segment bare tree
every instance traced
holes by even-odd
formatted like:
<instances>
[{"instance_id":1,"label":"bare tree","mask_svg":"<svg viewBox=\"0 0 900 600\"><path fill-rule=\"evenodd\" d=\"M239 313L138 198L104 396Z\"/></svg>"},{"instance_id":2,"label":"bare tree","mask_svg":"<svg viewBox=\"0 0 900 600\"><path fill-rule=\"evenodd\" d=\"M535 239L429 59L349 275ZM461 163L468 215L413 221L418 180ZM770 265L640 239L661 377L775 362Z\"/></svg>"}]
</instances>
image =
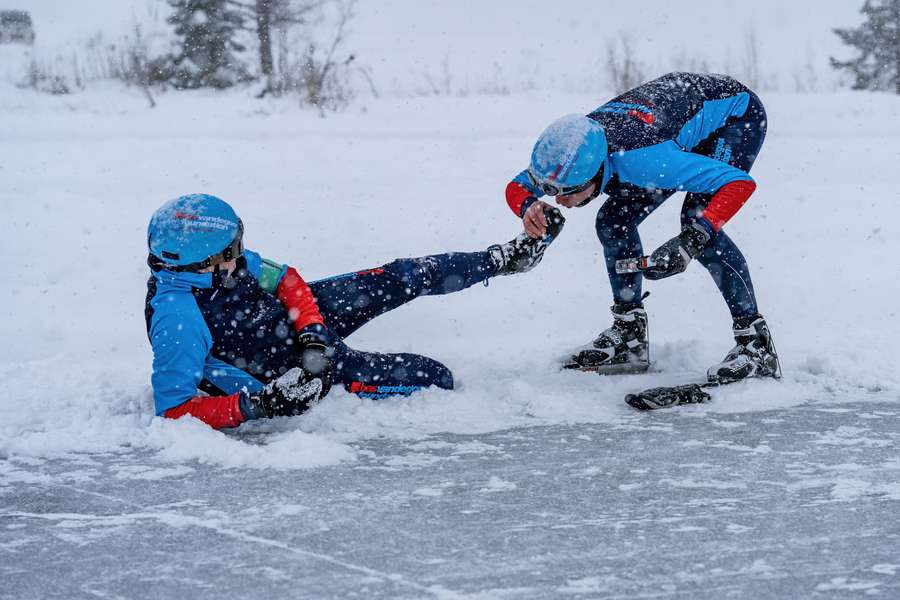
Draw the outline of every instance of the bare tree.
<instances>
[{"instance_id":1,"label":"bare tree","mask_svg":"<svg viewBox=\"0 0 900 600\"><path fill-rule=\"evenodd\" d=\"M816 69L817 62L812 48L807 48L805 64L795 66L791 73L794 83L794 88L796 92L807 93L819 91L819 76Z\"/></svg>"},{"instance_id":2,"label":"bare tree","mask_svg":"<svg viewBox=\"0 0 900 600\"><path fill-rule=\"evenodd\" d=\"M347 25L354 15L355 0L336 1L337 13L337 20L334 32L324 52L320 53L315 43L309 43L302 66L302 82L307 102L321 111L327 107L336 108L338 104L345 102L349 93L346 82L341 81L337 72L340 67L346 67L356 58L352 53L342 60L337 59L338 51L345 42L348 31Z\"/></svg>"},{"instance_id":3,"label":"bare tree","mask_svg":"<svg viewBox=\"0 0 900 600\"><path fill-rule=\"evenodd\" d=\"M280 28L285 29L293 25L301 25L307 23L308 16L323 5L324 0L305 0L301 2L297 2L290 0L254 0L253 6L246 6L252 10L259 47L259 57L261 74L266 83L260 97L276 89L274 78L275 74L272 33L274 29Z\"/></svg>"},{"instance_id":4,"label":"bare tree","mask_svg":"<svg viewBox=\"0 0 900 600\"><path fill-rule=\"evenodd\" d=\"M706 73L712 71L707 60L696 55L689 55L687 49L683 46L676 52L670 54L670 65L673 71L696 72Z\"/></svg>"},{"instance_id":5,"label":"bare tree","mask_svg":"<svg viewBox=\"0 0 900 600\"><path fill-rule=\"evenodd\" d=\"M438 96L442 95L449 96L453 94L452 76L449 61L449 55L445 53L441 62L441 75L439 81L434 77L430 69L426 69L423 76L430 90L432 95Z\"/></svg>"},{"instance_id":6,"label":"bare tree","mask_svg":"<svg viewBox=\"0 0 900 600\"><path fill-rule=\"evenodd\" d=\"M132 81L141 89L152 108L156 107L156 103L151 93L151 85L156 81L163 80L166 76L162 71L164 67L164 61L150 59L148 46L139 24L135 22L133 26L133 38L132 43L126 45L124 50L125 54L123 62L126 67L124 72L126 81Z\"/></svg>"},{"instance_id":7,"label":"bare tree","mask_svg":"<svg viewBox=\"0 0 900 600\"><path fill-rule=\"evenodd\" d=\"M759 62L759 45L755 27L751 25L746 29L744 39L744 55L742 65L742 81L751 88L758 88L761 83L760 67Z\"/></svg>"},{"instance_id":8,"label":"bare tree","mask_svg":"<svg viewBox=\"0 0 900 600\"><path fill-rule=\"evenodd\" d=\"M635 87L646 79L646 68L644 64L637 60L635 52L633 39L629 34L622 32L616 40L609 40L606 45L606 67L608 82L617 94Z\"/></svg>"}]
</instances>

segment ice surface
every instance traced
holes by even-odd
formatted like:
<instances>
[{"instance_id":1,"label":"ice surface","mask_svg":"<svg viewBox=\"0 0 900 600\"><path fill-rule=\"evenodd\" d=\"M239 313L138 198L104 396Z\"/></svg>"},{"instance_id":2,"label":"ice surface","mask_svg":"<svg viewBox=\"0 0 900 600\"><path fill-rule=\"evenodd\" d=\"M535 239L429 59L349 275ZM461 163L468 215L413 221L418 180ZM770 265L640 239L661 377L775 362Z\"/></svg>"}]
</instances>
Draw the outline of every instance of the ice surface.
<instances>
[{"instance_id":1,"label":"ice surface","mask_svg":"<svg viewBox=\"0 0 900 600\"><path fill-rule=\"evenodd\" d=\"M33 461L6 460L0 480L0 571L4 594L21 599L62 597L325 598L845 598L864 591L888 599L900 594L897 505L900 500L900 432L894 419L865 419L873 411L896 412L896 404L871 401L844 404L849 414L805 407L745 413L739 420L696 409L624 416L619 423L521 427L475 435L437 434L417 442L381 438L352 443L358 462L284 473L269 469L239 470L196 464L182 473L146 451ZM849 447L817 443L849 425L879 445Z\"/></svg>"},{"instance_id":2,"label":"ice surface","mask_svg":"<svg viewBox=\"0 0 900 600\"><path fill-rule=\"evenodd\" d=\"M426 352L451 366L461 388L375 403L337 390L305 416L251 424L225 435L188 420L173 422L152 417L149 383L150 356L143 319L147 219L162 202L185 192L211 192L232 202L245 221L247 247L295 266L309 279L383 264L397 257L480 248L512 238L521 228L501 197L508 178L526 166L535 135L560 114L593 109L604 98L548 94L369 102L323 120L286 102L192 93L163 95L152 112L138 92L112 88L58 99L0 87L0 201L7 225L0 252L6 260L0 307L0 517L2 593L17 597L83 597L273 596L554 596L803 597L875 592L897 595L899 470L897 436L900 267L896 165L900 156L900 106L894 96L877 94L763 95L770 116L768 140L753 172L760 188L727 229L748 257L758 293L783 361L786 379L717 389L712 403L656 415L637 415L621 401L626 392L699 376L731 347L728 314L708 275L695 264L683 276L647 285L654 370L646 375L607 378L556 370L555 360L608 325L609 294L593 223L596 206L567 212L567 228L536 270L442 298L423 298L368 325L348 341L360 349ZM677 229L679 202L675 197L641 227L647 248L667 240Z\"/></svg>"}]
</instances>

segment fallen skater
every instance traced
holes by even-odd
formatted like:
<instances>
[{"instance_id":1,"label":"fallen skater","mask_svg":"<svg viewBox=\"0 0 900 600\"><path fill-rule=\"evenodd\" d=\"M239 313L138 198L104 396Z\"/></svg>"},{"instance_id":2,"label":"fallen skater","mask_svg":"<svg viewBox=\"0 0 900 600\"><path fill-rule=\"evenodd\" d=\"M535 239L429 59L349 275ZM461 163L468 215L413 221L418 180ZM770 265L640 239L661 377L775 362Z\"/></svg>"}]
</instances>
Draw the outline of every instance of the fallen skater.
<instances>
[{"instance_id":1,"label":"fallen skater","mask_svg":"<svg viewBox=\"0 0 900 600\"><path fill-rule=\"evenodd\" d=\"M399 259L384 265L307 283L292 266L266 259L243 247L243 224L231 206L219 198L203 194L185 195L163 205L152 216L148 230L150 275L145 310L146 324L153 351L152 386L156 415L174 418L190 415L217 429L236 427L247 420L299 414L327 394L333 381L362 397L377 398L408 394L429 386L453 390L453 373L439 361L419 354L362 352L349 347L343 340L371 320L421 296L451 294L496 276L523 273L535 267L564 224L557 209L548 208L546 236L534 237L522 233L508 243L492 245L482 251Z\"/></svg>"}]
</instances>

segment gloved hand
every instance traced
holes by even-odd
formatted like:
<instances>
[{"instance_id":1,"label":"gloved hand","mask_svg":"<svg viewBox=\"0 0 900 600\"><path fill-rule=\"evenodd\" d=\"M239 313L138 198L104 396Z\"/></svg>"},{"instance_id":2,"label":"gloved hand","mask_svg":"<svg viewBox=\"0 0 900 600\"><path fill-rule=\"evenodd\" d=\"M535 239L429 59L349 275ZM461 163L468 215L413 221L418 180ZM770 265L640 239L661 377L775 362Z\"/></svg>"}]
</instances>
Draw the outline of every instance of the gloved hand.
<instances>
[{"instance_id":1,"label":"gloved hand","mask_svg":"<svg viewBox=\"0 0 900 600\"><path fill-rule=\"evenodd\" d=\"M679 235L671 239L658 248L649 256L648 261L649 266L641 271L648 279L655 280L661 279L681 273L685 271L690 261L702 252L710 240L710 236L706 229L698 224L694 223L682 229Z\"/></svg>"},{"instance_id":2,"label":"gloved hand","mask_svg":"<svg viewBox=\"0 0 900 600\"><path fill-rule=\"evenodd\" d=\"M270 382L261 391L251 394L243 391L240 402L242 410L248 418L271 418L277 416L290 416L300 414L309 408L312 404L325 397L330 389L330 376L326 379L316 376L311 376L299 367L295 367L276 379Z\"/></svg>"},{"instance_id":3,"label":"gloved hand","mask_svg":"<svg viewBox=\"0 0 900 600\"><path fill-rule=\"evenodd\" d=\"M544 213L547 221L546 232L545 238L549 236L555 239L561 231L565 223L565 218L559 209L550 206L544 209Z\"/></svg>"},{"instance_id":4,"label":"gloved hand","mask_svg":"<svg viewBox=\"0 0 900 600\"><path fill-rule=\"evenodd\" d=\"M300 365L310 376L327 378L330 386L332 366L332 359L335 353L333 335L325 326L318 324L306 326L298 335L298 345L297 352L300 358Z\"/></svg>"},{"instance_id":5,"label":"gloved hand","mask_svg":"<svg viewBox=\"0 0 900 600\"><path fill-rule=\"evenodd\" d=\"M523 222L526 233L533 238L543 238L549 236L556 237L561 230L565 222L565 219L560 211L556 208L542 201L538 200L528 208L523 216Z\"/></svg>"}]
</instances>

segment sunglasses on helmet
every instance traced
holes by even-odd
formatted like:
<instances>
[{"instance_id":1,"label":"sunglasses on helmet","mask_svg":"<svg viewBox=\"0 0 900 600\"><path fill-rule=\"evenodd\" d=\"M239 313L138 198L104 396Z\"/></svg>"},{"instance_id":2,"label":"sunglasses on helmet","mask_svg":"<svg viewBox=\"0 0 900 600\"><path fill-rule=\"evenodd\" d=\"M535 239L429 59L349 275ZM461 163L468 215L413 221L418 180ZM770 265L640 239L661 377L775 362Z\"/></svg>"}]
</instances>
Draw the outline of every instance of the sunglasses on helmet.
<instances>
[{"instance_id":1,"label":"sunglasses on helmet","mask_svg":"<svg viewBox=\"0 0 900 600\"><path fill-rule=\"evenodd\" d=\"M593 181L593 178L579 185L566 187L550 182L542 181L529 169L527 172L529 179L533 185L539 189L545 194L551 196L565 196L581 192L589 187Z\"/></svg>"}]
</instances>

